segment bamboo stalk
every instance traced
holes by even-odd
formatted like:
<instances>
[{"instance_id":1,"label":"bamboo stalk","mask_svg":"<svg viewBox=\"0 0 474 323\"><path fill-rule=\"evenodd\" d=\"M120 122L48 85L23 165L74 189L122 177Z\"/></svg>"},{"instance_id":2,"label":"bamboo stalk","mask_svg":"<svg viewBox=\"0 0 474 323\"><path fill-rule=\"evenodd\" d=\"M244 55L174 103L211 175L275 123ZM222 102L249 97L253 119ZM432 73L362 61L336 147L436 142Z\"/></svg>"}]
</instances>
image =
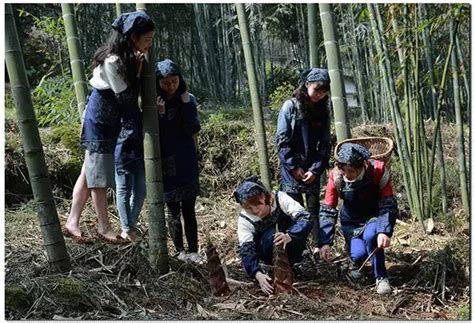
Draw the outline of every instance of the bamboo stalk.
<instances>
[{"instance_id":1,"label":"bamboo stalk","mask_svg":"<svg viewBox=\"0 0 474 323\"><path fill-rule=\"evenodd\" d=\"M253 113L256 130L256 138L258 151L260 170L262 181L268 189L271 189L271 181L268 158L268 152L266 144L266 138L265 127L263 117L258 90L257 78L256 77L254 60L250 40L250 36L248 28L248 24L244 6L241 2L235 5L236 6L242 42L247 70L248 81L250 90Z\"/></svg>"},{"instance_id":2,"label":"bamboo stalk","mask_svg":"<svg viewBox=\"0 0 474 323\"><path fill-rule=\"evenodd\" d=\"M15 21L11 4L5 4L5 61L12 91L18 124L23 144L23 150L35 203L44 246L49 264L54 271L65 272L71 269L70 259L61 229L53 195L47 167L45 161L44 154L33 105L31 98L30 89Z\"/></svg>"}]
</instances>

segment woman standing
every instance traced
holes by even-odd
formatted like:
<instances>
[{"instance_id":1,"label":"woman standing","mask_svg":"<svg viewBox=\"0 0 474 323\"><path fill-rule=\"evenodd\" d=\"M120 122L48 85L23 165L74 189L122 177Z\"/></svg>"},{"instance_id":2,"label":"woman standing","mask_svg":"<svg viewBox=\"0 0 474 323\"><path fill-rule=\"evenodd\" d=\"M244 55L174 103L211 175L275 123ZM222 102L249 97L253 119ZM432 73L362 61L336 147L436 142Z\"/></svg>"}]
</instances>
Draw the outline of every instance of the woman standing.
<instances>
[{"instance_id":1,"label":"woman standing","mask_svg":"<svg viewBox=\"0 0 474 323\"><path fill-rule=\"evenodd\" d=\"M327 69L311 68L301 74L299 87L293 92L293 97L284 103L279 114L276 138L276 142L280 163L281 189L303 206L305 206L303 195L304 193L306 198L306 207L310 213L314 225L312 232L313 241L317 246L319 226L319 207L320 177L328 165L330 150L330 109L331 101L328 95L330 88L330 82Z\"/></svg>"}]
</instances>

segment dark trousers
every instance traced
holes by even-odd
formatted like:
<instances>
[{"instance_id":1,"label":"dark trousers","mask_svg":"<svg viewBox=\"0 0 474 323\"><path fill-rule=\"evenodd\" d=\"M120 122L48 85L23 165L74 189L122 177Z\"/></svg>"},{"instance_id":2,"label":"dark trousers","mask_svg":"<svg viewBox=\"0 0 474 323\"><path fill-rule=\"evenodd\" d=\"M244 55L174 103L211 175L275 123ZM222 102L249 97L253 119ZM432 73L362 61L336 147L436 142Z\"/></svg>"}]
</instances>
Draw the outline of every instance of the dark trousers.
<instances>
[{"instance_id":1,"label":"dark trousers","mask_svg":"<svg viewBox=\"0 0 474 323\"><path fill-rule=\"evenodd\" d=\"M178 252L184 251L183 238L183 231L181 221L181 214L184 221L184 228L189 252L198 252L197 225L195 210L196 197L178 202L166 203L169 209L168 224L170 235L175 247Z\"/></svg>"},{"instance_id":2,"label":"dark trousers","mask_svg":"<svg viewBox=\"0 0 474 323\"><path fill-rule=\"evenodd\" d=\"M377 224L374 222L367 224L361 237L355 238L350 239L350 256L353 262L359 267L372 252L377 246ZM383 277L387 277L386 269L385 264L385 260L384 249L379 249L370 259L372 266L374 272L375 278Z\"/></svg>"},{"instance_id":3,"label":"dark trousers","mask_svg":"<svg viewBox=\"0 0 474 323\"><path fill-rule=\"evenodd\" d=\"M311 233L312 238L315 245L318 246L319 234L319 217L320 201L318 193L306 193L306 207L303 198L303 193L286 193L291 197L299 203L308 210L311 215L311 220L313 223L313 227Z\"/></svg>"},{"instance_id":4,"label":"dark trousers","mask_svg":"<svg viewBox=\"0 0 474 323\"><path fill-rule=\"evenodd\" d=\"M257 252L258 258L262 260L267 264L271 265L272 263L273 241L276 231L274 227L271 227L262 233L257 245ZM286 245L286 249L290 265L302 261L302 254L306 246L306 239L294 239Z\"/></svg>"}]
</instances>

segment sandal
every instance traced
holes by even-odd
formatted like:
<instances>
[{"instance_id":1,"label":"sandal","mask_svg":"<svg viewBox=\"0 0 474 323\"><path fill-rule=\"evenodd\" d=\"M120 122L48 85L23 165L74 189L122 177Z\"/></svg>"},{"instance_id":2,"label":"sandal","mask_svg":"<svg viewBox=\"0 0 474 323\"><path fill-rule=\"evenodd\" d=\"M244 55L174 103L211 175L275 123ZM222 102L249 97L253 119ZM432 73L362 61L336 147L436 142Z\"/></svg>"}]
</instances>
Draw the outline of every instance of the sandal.
<instances>
[{"instance_id":1,"label":"sandal","mask_svg":"<svg viewBox=\"0 0 474 323\"><path fill-rule=\"evenodd\" d=\"M62 232L64 236L71 238L75 243L82 244L88 244L92 242L92 239L83 235L85 234L82 231L80 236L78 236L72 233L67 227L63 226L62 228Z\"/></svg>"},{"instance_id":2,"label":"sandal","mask_svg":"<svg viewBox=\"0 0 474 323\"><path fill-rule=\"evenodd\" d=\"M129 244L130 242L130 241L123 238L119 235L119 234L114 237L116 238L109 238L99 233L97 233L97 235L98 239L106 243L114 245L122 245Z\"/></svg>"}]
</instances>

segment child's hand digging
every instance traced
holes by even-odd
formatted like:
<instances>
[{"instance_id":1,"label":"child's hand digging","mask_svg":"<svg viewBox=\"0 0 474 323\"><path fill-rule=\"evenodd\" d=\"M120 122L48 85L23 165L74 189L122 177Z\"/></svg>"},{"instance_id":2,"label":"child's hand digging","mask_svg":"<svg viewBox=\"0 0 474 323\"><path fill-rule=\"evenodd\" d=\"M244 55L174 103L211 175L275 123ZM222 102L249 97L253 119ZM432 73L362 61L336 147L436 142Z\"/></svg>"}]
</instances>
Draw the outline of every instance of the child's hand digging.
<instances>
[{"instance_id":1,"label":"child's hand digging","mask_svg":"<svg viewBox=\"0 0 474 323\"><path fill-rule=\"evenodd\" d=\"M261 290L267 294L269 294L269 295L273 293L273 287L270 283L271 279L268 275L261 273L263 272L258 271L255 276L255 277L259 283Z\"/></svg>"}]
</instances>

